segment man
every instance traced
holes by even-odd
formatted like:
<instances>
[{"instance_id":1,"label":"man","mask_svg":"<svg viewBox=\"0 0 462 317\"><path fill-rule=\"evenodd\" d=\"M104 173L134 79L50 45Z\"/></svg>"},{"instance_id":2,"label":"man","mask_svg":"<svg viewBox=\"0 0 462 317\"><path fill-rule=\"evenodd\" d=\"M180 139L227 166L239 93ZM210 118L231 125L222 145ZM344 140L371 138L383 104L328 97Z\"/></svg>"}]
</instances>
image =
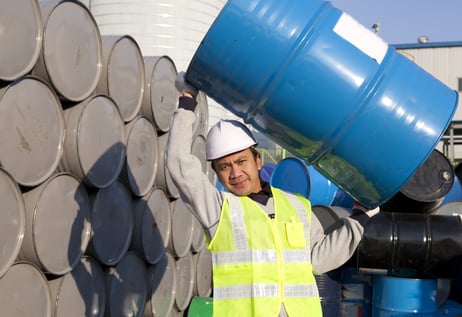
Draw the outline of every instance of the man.
<instances>
[{"instance_id":1,"label":"man","mask_svg":"<svg viewBox=\"0 0 462 317\"><path fill-rule=\"evenodd\" d=\"M236 120L221 120L212 127L208 133L206 143L206 156L227 192L218 190L201 170L201 162L190 152L194 125L197 89L185 81L184 73L179 73L175 83L177 88L182 95L179 99L179 106L172 119L167 150L167 167L180 192L182 199L202 225L207 238L207 247L212 251L213 267L213 316L219 317L236 316L242 317L301 316L323 316L314 275L328 272L344 264L353 254L362 237L364 223L370 218L365 209L342 221L334 231L326 235L320 222L311 212L310 202L305 198L279 190L260 180L259 173L261 166L260 154L255 150L257 143L247 127Z\"/></svg>"}]
</instances>

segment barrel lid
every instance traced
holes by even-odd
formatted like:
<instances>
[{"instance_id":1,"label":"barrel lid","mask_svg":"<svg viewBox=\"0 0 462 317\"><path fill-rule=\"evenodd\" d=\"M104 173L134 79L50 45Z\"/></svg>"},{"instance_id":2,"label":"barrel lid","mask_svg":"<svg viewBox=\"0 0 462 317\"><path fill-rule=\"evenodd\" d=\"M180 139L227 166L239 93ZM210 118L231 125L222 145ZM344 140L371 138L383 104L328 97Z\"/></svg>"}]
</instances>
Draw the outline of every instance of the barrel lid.
<instances>
[{"instance_id":1,"label":"barrel lid","mask_svg":"<svg viewBox=\"0 0 462 317\"><path fill-rule=\"evenodd\" d=\"M388 211L405 212L411 212L428 213L433 211L441 205L446 194L450 192L455 180L455 173L451 163L442 153L434 149L425 162L420 166L406 183L400 189L393 197L380 206L382 210Z\"/></svg>"},{"instance_id":2,"label":"barrel lid","mask_svg":"<svg viewBox=\"0 0 462 317\"><path fill-rule=\"evenodd\" d=\"M91 216L93 232L90 245L88 252L96 258L103 264L110 266L116 265L125 255L129 247L133 232L133 202L129 191L122 183L116 181L108 187L99 189L94 197Z\"/></svg>"},{"instance_id":3,"label":"barrel lid","mask_svg":"<svg viewBox=\"0 0 462 317\"><path fill-rule=\"evenodd\" d=\"M148 270L149 290L148 301L145 312L145 316L165 317L169 316L174 307L176 288L176 280L177 276L175 259L169 252L165 252L158 263L149 266Z\"/></svg>"},{"instance_id":4,"label":"barrel lid","mask_svg":"<svg viewBox=\"0 0 462 317\"><path fill-rule=\"evenodd\" d=\"M104 314L106 295L105 284L105 279L103 271L99 263L91 257L87 256L83 256L81 260L72 271L57 279L50 281L49 283L55 305L54 310L55 316L66 316L70 317L75 316L102 317Z\"/></svg>"},{"instance_id":5,"label":"barrel lid","mask_svg":"<svg viewBox=\"0 0 462 317\"><path fill-rule=\"evenodd\" d=\"M140 197L145 195L152 189L155 179L157 173L159 152L158 147L157 133L152 123L146 117L140 116L125 126L127 138L126 145L126 154L125 171L131 191L135 195Z\"/></svg>"},{"instance_id":6,"label":"barrel lid","mask_svg":"<svg viewBox=\"0 0 462 317\"><path fill-rule=\"evenodd\" d=\"M190 306L188 310L188 317L203 317L212 316L213 314L213 298L211 297L197 297L197 296L192 298Z\"/></svg>"},{"instance_id":7,"label":"barrel lid","mask_svg":"<svg viewBox=\"0 0 462 317\"><path fill-rule=\"evenodd\" d=\"M146 261L151 264L154 264L161 260L169 243L171 234L171 218L170 203L164 191L160 188L153 188L148 195L135 201L135 217L136 225L134 229L134 238L132 241L138 240L140 243L132 243L133 248L144 255Z\"/></svg>"},{"instance_id":8,"label":"barrel lid","mask_svg":"<svg viewBox=\"0 0 462 317\"><path fill-rule=\"evenodd\" d=\"M173 202L172 217L172 238L173 246L175 253L177 257L184 257L190 252L193 235L193 227L192 225L194 216L185 204L183 200L180 198Z\"/></svg>"},{"instance_id":9,"label":"barrel lid","mask_svg":"<svg viewBox=\"0 0 462 317\"><path fill-rule=\"evenodd\" d=\"M0 168L0 200L2 203L2 215L0 223L0 241L2 241L2 250L0 260L0 278L4 275L17 258L23 239L25 228L25 209L23 196L19 187L12 177L7 172Z\"/></svg>"},{"instance_id":10,"label":"barrel lid","mask_svg":"<svg viewBox=\"0 0 462 317\"><path fill-rule=\"evenodd\" d=\"M429 202L443 198L451 189L454 182L454 178L455 172L448 158L439 151L435 149L426 161L420 166L409 180L399 191L410 198L418 201Z\"/></svg>"},{"instance_id":11,"label":"barrel lid","mask_svg":"<svg viewBox=\"0 0 462 317\"><path fill-rule=\"evenodd\" d=\"M141 108L141 113L151 119L155 124L158 131L165 132L169 130L170 121L173 114L177 107L179 94L174 84L177 76L177 71L173 60L167 56L145 56L144 58L146 79L145 90L142 107Z\"/></svg>"},{"instance_id":12,"label":"barrel lid","mask_svg":"<svg viewBox=\"0 0 462 317\"><path fill-rule=\"evenodd\" d=\"M102 35L103 55L103 72L97 87L97 91L108 95L114 99L124 121L128 122L134 119L138 113L141 107L143 96L145 81L145 70L143 57L140 49L135 39L128 35L119 36L117 35Z\"/></svg>"},{"instance_id":13,"label":"barrel lid","mask_svg":"<svg viewBox=\"0 0 462 317\"><path fill-rule=\"evenodd\" d=\"M27 224L23 244L20 253L21 259L29 260L40 266L44 272L59 275L68 273L75 267L83 254L89 242L91 233L90 216L90 201L84 186L72 175L65 173L60 173L52 176L46 182L23 194L25 203Z\"/></svg>"},{"instance_id":14,"label":"barrel lid","mask_svg":"<svg viewBox=\"0 0 462 317\"><path fill-rule=\"evenodd\" d=\"M192 297L193 291L194 282L195 274L195 268L192 254L193 253L189 252L182 257L176 259L176 283L175 302L176 306L180 311L184 311L188 306Z\"/></svg>"},{"instance_id":15,"label":"barrel lid","mask_svg":"<svg viewBox=\"0 0 462 317\"><path fill-rule=\"evenodd\" d=\"M64 136L64 119L60 102L53 90L41 79L30 76L25 76L10 85L0 90L0 125L2 129L0 136L1 149L0 154L0 161L3 168L9 172L20 185L29 186L35 186L46 180L56 170L62 155Z\"/></svg>"},{"instance_id":16,"label":"barrel lid","mask_svg":"<svg viewBox=\"0 0 462 317\"><path fill-rule=\"evenodd\" d=\"M147 296L148 283L146 278L147 274L145 264L137 254L136 252L129 251L114 268L112 267L107 270L107 293L106 316L125 316L142 317L144 312Z\"/></svg>"},{"instance_id":17,"label":"barrel lid","mask_svg":"<svg viewBox=\"0 0 462 317\"><path fill-rule=\"evenodd\" d=\"M45 276L40 269L31 263L25 262L18 262L13 264L4 276L0 280L0 304L3 316L18 316L18 311L23 316L31 316L52 317L52 302L50 289Z\"/></svg>"},{"instance_id":18,"label":"barrel lid","mask_svg":"<svg viewBox=\"0 0 462 317\"><path fill-rule=\"evenodd\" d=\"M101 38L98 27L90 11L81 3L77 1L60 1L51 10L45 20L43 35L43 45L42 49L43 61L46 70L46 74L60 96L72 101L81 101L88 97L95 90L101 74L102 68L102 49Z\"/></svg>"},{"instance_id":19,"label":"barrel lid","mask_svg":"<svg viewBox=\"0 0 462 317\"><path fill-rule=\"evenodd\" d=\"M118 110L114 102L110 97L103 95L97 95L76 106L65 110L67 134L65 142L64 161L77 161L77 164L69 164L68 171L78 175L82 175L85 184L91 187L103 188L108 186L117 179L122 169L125 162L126 153L125 144L125 127ZM73 127L69 120L71 116L78 117L78 120ZM69 157L77 154L77 158Z\"/></svg>"},{"instance_id":20,"label":"barrel lid","mask_svg":"<svg viewBox=\"0 0 462 317\"><path fill-rule=\"evenodd\" d=\"M282 160L278 162L276 166L275 166L271 175L270 182L271 186L296 194L302 195L306 197L309 197L311 189L310 175L307 167L303 161L299 159L293 157L289 157Z\"/></svg>"},{"instance_id":21,"label":"barrel lid","mask_svg":"<svg viewBox=\"0 0 462 317\"><path fill-rule=\"evenodd\" d=\"M41 49L43 28L40 10L37 0L29 0L25 1L6 1L2 2L2 8L0 11L0 20L3 26L0 38L0 47L2 47L2 53L0 56L0 80L7 81L13 81L28 73L34 66L40 54Z\"/></svg>"},{"instance_id":22,"label":"barrel lid","mask_svg":"<svg viewBox=\"0 0 462 317\"><path fill-rule=\"evenodd\" d=\"M207 297L211 295L212 291L212 255L209 249L204 248L199 252L193 255L195 271L196 271L195 276L194 283L195 295L202 297Z\"/></svg>"}]
</instances>

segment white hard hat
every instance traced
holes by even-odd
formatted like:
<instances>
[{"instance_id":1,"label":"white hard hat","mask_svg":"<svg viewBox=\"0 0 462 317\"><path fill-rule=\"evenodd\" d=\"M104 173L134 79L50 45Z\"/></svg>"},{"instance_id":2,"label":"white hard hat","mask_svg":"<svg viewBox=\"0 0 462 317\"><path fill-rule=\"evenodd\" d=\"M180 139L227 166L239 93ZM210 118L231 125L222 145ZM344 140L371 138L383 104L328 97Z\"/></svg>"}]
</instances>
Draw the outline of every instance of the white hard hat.
<instances>
[{"instance_id":1,"label":"white hard hat","mask_svg":"<svg viewBox=\"0 0 462 317\"><path fill-rule=\"evenodd\" d=\"M208 133L206 141L206 160L213 160L245 149L256 145L257 143L249 129L245 125L238 121L234 120L221 120L212 126Z\"/></svg>"}]
</instances>

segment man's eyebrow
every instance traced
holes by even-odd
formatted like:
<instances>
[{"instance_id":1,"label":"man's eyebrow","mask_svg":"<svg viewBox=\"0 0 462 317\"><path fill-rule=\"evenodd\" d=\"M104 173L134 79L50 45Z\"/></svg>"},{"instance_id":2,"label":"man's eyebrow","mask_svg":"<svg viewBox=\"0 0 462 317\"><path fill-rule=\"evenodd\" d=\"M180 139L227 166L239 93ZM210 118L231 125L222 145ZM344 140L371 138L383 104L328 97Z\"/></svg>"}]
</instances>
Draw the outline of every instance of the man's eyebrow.
<instances>
[{"instance_id":1,"label":"man's eyebrow","mask_svg":"<svg viewBox=\"0 0 462 317\"><path fill-rule=\"evenodd\" d=\"M234 160L233 161L233 162L237 162L243 159L247 159L248 157L249 156L244 154L242 155L241 155Z\"/></svg>"}]
</instances>

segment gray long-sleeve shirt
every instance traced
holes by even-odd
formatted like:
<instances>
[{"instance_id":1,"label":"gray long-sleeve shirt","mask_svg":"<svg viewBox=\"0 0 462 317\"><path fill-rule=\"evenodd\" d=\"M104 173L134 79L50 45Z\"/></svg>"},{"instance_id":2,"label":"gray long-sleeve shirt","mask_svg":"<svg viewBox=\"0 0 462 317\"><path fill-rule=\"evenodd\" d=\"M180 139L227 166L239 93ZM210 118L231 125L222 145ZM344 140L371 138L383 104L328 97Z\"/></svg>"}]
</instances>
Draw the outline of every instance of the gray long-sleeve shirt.
<instances>
[{"instance_id":1,"label":"gray long-sleeve shirt","mask_svg":"<svg viewBox=\"0 0 462 317\"><path fill-rule=\"evenodd\" d=\"M209 178L202 170L202 165L198 158L191 153L191 149L193 134L193 128L196 116L192 111L179 108L174 113L171 123L167 148L167 167L172 178L179 190L182 200L200 222L206 234L212 239L216 230L224 198L224 194L210 182ZM315 274L321 274L337 268L343 264L352 256L362 237L363 227L360 222L352 218L342 218L335 230L326 235L320 222L313 213L310 236L312 264ZM271 197L265 205L259 205L268 213L273 213L273 201Z\"/></svg>"}]
</instances>

